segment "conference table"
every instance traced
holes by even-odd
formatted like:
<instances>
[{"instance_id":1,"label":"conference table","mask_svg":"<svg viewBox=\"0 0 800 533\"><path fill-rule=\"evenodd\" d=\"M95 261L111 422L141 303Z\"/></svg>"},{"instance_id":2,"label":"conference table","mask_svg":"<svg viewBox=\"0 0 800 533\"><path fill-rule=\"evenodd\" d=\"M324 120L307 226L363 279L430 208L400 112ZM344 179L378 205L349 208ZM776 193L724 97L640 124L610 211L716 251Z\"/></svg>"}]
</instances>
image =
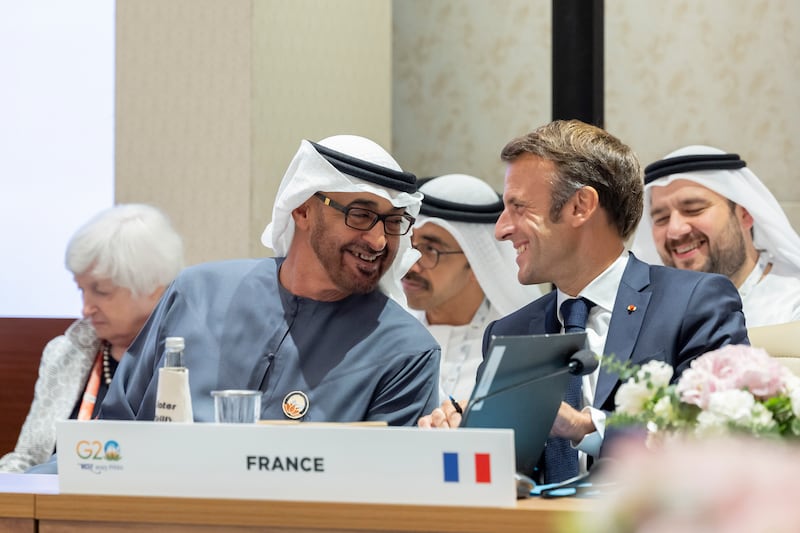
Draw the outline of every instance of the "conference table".
<instances>
[{"instance_id":1,"label":"conference table","mask_svg":"<svg viewBox=\"0 0 800 533\"><path fill-rule=\"evenodd\" d=\"M35 500L36 496L32 494L0 493L0 533L27 533L36 531L35 510Z\"/></svg>"},{"instance_id":2,"label":"conference table","mask_svg":"<svg viewBox=\"0 0 800 533\"><path fill-rule=\"evenodd\" d=\"M304 502L286 501L85 495L0 493L0 532L62 533L84 531L124 532L157 531L170 533L187 532L237 532L260 531L311 533L325 531L352 532L373 531L396 532L547 532L569 530L568 522L599 507L598 500L570 498L548 499L534 498L518 501L512 508L495 508Z\"/></svg>"}]
</instances>

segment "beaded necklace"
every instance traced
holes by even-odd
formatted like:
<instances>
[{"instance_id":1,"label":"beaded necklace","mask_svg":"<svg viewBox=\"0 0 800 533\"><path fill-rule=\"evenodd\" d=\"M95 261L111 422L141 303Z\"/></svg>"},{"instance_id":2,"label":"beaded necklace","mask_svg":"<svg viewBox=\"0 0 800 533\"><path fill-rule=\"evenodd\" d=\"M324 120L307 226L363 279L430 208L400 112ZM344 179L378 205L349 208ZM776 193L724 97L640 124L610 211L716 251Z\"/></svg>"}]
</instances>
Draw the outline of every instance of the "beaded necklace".
<instances>
[{"instance_id":1,"label":"beaded necklace","mask_svg":"<svg viewBox=\"0 0 800 533\"><path fill-rule=\"evenodd\" d=\"M103 341L102 346L102 360L103 374L104 380L106 385L110 385L112 380L112 376L110 367L111 349L111 344L107 341Z\"/></svg>"}]
</instances>

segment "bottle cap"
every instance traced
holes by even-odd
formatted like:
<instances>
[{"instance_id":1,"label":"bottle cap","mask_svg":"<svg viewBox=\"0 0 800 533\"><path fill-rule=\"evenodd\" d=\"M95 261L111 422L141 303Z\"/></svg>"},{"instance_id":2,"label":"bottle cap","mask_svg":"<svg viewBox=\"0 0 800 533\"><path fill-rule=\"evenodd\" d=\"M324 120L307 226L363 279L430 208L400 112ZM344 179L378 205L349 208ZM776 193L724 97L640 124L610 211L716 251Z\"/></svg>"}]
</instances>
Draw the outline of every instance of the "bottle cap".
<instances>
[{"instance_id":1,"label":"bottle cap","mask_svg":"<svg viewBox=\"0 0 800 533\"><path fill-rule=\"evenodd\" d=\"M165 357L164 366L174 368L179 367L183 367L183 352L185 345L183 337L167 337L165 341Z\"/></svg>"},{"instance_id":2,"label":"bottle cap","mask_svg":"<svg viewBox=\"0 0 800 533\"><path fill-rule=\"evenodd\" d=\"M182 351L185 347L185 342L183 337L167 337L165 341L165 350L178 350Z\"/></svg>"}]
</instances>

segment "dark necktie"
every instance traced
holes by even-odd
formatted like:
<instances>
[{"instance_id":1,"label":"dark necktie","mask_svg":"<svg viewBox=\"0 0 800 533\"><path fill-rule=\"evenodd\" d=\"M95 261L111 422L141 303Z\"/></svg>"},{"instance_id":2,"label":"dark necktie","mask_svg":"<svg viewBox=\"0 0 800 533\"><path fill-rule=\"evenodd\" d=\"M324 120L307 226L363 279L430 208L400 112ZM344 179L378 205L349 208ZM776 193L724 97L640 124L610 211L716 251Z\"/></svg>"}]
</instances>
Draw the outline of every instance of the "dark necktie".
<instances>
[{"instance_id":1,"label":"dark necktie","mask_svg":"<svg viewBox=\"0 0 800 533\"><path fill-rule=\"evenodd\" d=\"M578 455L577 450L572 448L568 439L557 437L549 437L544 451L545 465L545 483L557 483L578 475ZM585 331L586 323L590 309L595 303L583 298L565 300L561 306L561 312L564 322L565 333L581 332ZM576 409L581 410L581 392L582 376L570 376L564 396L564 401Z\"/></svg>"}]
</instances>

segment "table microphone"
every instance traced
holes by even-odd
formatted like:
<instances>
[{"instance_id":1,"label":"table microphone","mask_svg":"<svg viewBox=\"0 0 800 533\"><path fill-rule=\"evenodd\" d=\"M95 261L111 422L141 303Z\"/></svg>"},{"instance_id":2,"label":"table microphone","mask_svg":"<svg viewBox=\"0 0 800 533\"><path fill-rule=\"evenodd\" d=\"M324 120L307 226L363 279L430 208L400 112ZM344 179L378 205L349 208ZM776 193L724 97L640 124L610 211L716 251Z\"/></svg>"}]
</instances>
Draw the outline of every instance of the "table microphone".
<instances>
[{"instance_id":1,"label":"table microphone","mask_svg":"<svg viewBox=\"0 0 800 533\"><path fill-rule=\"evenodd\" d=\"M599 361L596 355L589 349L582 349L572 355L568 363L569 373L576 375L588 375L595 371L599 365Z\"/></svg>"},{"instance_id":2,"label":"table microphone","mask_svg":"<svg viewBox=\"0 0 800 533\"><path fill-rule=\"evenodd\" d=\"M567 365L555 371L511 385L507 386L471 400L464 410L467 414L475 404L503 393L534 383L567 373L577 376L586 375L590 374L596 370L599 364L597 356L590 349L583 349L574 353L570 358Z\"/></svg>"}]
</instances>

